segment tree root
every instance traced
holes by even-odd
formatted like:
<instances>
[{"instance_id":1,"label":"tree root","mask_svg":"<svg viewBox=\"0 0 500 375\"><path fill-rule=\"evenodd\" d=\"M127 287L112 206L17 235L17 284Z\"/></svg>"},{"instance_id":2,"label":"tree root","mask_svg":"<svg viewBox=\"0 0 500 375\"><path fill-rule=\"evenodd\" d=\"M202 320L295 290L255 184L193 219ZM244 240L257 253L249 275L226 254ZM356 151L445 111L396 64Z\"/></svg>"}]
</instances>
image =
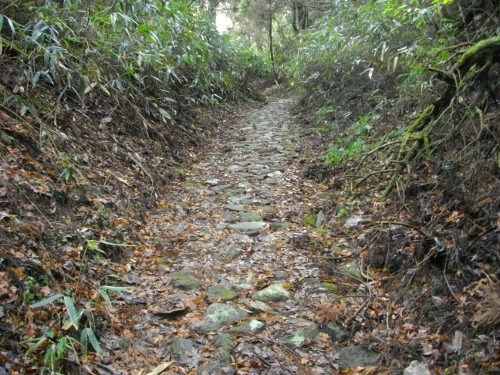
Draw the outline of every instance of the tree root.
<instances>
[{"instance_id":1,"label":"tree root","mask_svg":"<svg viewBox=\"0 0 500 375\"><path fill-rule=\"evenodd\" d=\"M410 161L415 158L419 151L425 147L429 146L429 136L431 132L433 124L439 120L441 116L447 109L453 105L453 100L462 84L463 79L467 73L472 72L474 78L487 74L493 63L500 63L500 37L492 37L481 41L466 50L450 72L438 71L438 78L441 78L448 85L440 98L426 108L422 113L406 131L401 142L399 153L395 161L398 165L395 173L387 186L382 193L382 199L385 199L395 187L398 179Z\"/></svg>"}]
</instances>

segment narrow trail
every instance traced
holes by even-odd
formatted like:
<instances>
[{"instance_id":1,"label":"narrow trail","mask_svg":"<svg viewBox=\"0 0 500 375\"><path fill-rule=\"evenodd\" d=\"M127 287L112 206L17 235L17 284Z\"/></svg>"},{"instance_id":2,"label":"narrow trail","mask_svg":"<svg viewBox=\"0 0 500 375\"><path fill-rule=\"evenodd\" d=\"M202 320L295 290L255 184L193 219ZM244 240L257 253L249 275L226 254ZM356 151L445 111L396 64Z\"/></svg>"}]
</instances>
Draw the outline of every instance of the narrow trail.
<instances>
[{"instance_id":1,"label":"narrow trail","mask_svg":"<svg viewBox=\"0 0 500 375\"><path fill-rule=\"evenodd\" d=\"M339 298L331 292L334 285L322 280L316 255L320 250L313 237L322 235L311 225L305 225L303 217L314 201L327 198L320 187L299 178L302 166L296 143L300 133L290 113L294 102L286 98L249 110L238 123L228 126L222 141L209 153L204 154L171 191L156 211L150 213L148 224L142 231L144 248L137 249L127 265L128 271L127 279L132 286L119 307L125 329L106 339L109 360L102 366L127 374L148 373L163 362L167 374L333 374L342 362L338 354L339 345L335 343L350 335L338 327L321 323L317 313L331 299ZM373 352L362 352L362 361L374 362ZM321 214L313 219L322 221Z\"/></svg>"}]
</instances>

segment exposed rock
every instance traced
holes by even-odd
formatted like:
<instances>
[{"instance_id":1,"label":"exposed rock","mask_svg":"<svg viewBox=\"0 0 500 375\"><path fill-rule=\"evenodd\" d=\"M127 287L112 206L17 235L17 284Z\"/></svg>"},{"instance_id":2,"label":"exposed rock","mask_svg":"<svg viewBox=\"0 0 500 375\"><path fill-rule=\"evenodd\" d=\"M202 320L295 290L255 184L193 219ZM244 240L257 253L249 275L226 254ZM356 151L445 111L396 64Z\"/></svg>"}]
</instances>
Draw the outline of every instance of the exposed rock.
<instances>
[{"instance_id":1,"label":"exposed rock","mask_svg":"<svg viewBox=\"0 0 500 375\"><path fill-rule=\"evenodd\" d=\"M226 170L231 173L238 172L242 171L243 169L243 167L239 165L232 165L228 167L227 166Z\"/></svg>"},{"instance_id":2,"label":"exposed rock","mask_svg":"<svg viewBox=\"0 0 500 375\"><path fill-rule=\"evenodd\" d=\"M375 364L378 356L375 352L366 349L360 346L352 346L340 349L339 354L340 356L336 363L339 365L340 369L348 369L355 368L359 366L369 366Z\"/></svg>"},{"instance_id":3,"label":"exposed rock","mask_svg":"<svg viewBox=\"0 0 500 375\"><path fill-rule=\"evenodd\" d=\"M264 289L257 292L252 295L252 299L263 302L267 302L271 301L276 302L283 301L289 298L290 294L284 287L282 283L277 283L271 285Z\"/></svg>"},{"instance_id":4,"label":"exposed rock","mask_svg":"<svg viewBox=\"0 0 500 375\"><path fill-rule=\"evenodd\" d=\"M341 266L340 269L347 275L351 277L352 281L354 281L360 283L364 278L359 267L358 263L356 259L353 260Z\"/></svg>"},{"instance_id":5,"label":"exposed rock","mask_svg":"<svg viewBox=\"0 0 500 375\"><path fill-rule=\"evenodd\" d=\"M307 340L315 340L319 333L318 327L315 323L311 323L309 326L300 328L292 333L291 335L286 336L283 340L284 343L290 344L298 348L302 346Z\"/></svg>"},{"instance_id":6,"label":"exposed rock","mask_svg":"<svg viewBox=\"0 0 500 375\"><path fill-rule=\"evenodd\" d=\"M199 332L207 332L216 331L223 326L233 324L245 318L248 314L244 310L236 308L230 305L226 304L218 303L214 303L207 308L205 312L206 323L193 328Z\"/></svg>"},{"instance_id":7,"label":"exposed rock","mask_svg":"<svg viewBox=\"0 0 500 375\"><path fill-rule=\"evenodd\" d=\"M250 310L257 312L265 312L270 314L273 315L277 313L272 307L265 303L260 301L250 301L249 306Z\"/></svg>"},{"instance_id":8,"label":"exposed rock","mask_svg":"<svg viewBox=\"0 0 500 375\"><path fill-rule=\"evenodd\" d=\"M235 292L224 286L220 285L216 285L214 286L210 286L207 290L207 298L212 301L222 300L226 301L230 301L235 299L239 296Z\"/></svg>"},{"instance_id":9,"label":"exposed rock","mask_svg":"<svg viewBox=\"0 0 500 375\"><path fill-rule=\"evenodd\" d=\"M169 275L173 280L174 278L173 285L177 288L184 290L195 290L201 288L201 281L195 277L183 271L177 271L179 272L174 272Z\"/></svg>"},{"instance_id":10,"label":"exposed rock","mask_svg":"<svg viewBox=\"0 0 500 375\"><path fill-rule=\"evenodd\" d=\"M232 224L232 223L236 223L239 219L239 217L228 212L221 212L219 215L219 216L224 222Z\"/></svg>"},{"instance_id":11,"label":"exposed rock","mask_svg":"<svg viewBox=\"0 0 500 375\"><path fill-rule=\"evenodd\" d=\"M258 222L263 221L263 220L262 216L258 213L254 212L245 212L240 215L241 221L246 222Z\"/></svg>"},{"instance_id":12,"label":"exposed rock","mask_svg":"<svg viewBox=\"0 0 500 375\"><path fill-rule=\"evenodd\" d=\"M275 278L277 280L286 280L287 276L287 275L284 270L279 269L274 271L273 272L273 278Z\"/></svg>"},{"instance_id":13,"label":"exposed rock","mask_svg":"<svg viewBox=\"0 0 500 375\"><path fill-rule=\"evenodd\" d=\"M246 234L257 234L261 232L264 228L267 225L263 222L240 222L242 223L238 223L229 225L229 229L230 228L234 230L237 230Z\"/></svg>"},{"instance_id":14,"label":"exposed rock","mask_svg":"<svg viewBox=\"0 0 500 375\"><path fill-rule=\"evenodd\" d=\"M228 248L226 250L225 257L229 260L233 260L239 256L239 255L243 250L241 246L237 244L233 244Z\"/></svg>"},{"instance_id":15,"label":"exposed rock","mask_svg":"<svg viewBox=\"0 0 500 375\"><path fill-rule=\"evenodd\" d=\"M172 353L173 359L181 363L185 363L187 361L189 353L193 350L194 344L192 340L188 339L179 338L174 340L170 345L170 349Z\"/></svg>"},{"instance_id":16,"label":"exposed rock","mask_svg":"<svg viewBox=\"0 0 500 375\"><path fill-rule=\"evenodd\" d=\"M337 325L333 323L329 323L326 328L328 334L333 342L342 342L348 339L350 335L349 332L343 330Z\"/></svg>"},{"instance_id":17,"label":"exposed rock","mask_svg":"<svg viewBox=\"0 0 500 375\"><path fill-rule=\"evenodd\" d=\"M180 223L178 224L174 224L170 225L168 229L176 233L183 233L187 228L187 224L185 223ZM180 208L182 208L181 206Z\"/></svg>"},{"instance_id":18,"label":"exposed rock","mask_svg":"<svg viewBox=\"0 0 500 375\"><path fill-rule=\"evenodd\" d=\"M319 227L324 224L325 219L325 215L322 209L317 215L315 226L315 227Z\"/></svg>"},{"instance_id":19,"label":"exposed rock","mask_svg":"<svg viewBox=\"0 0 500 375\"><path fill-rule=\"evenodd\" d=\"M236 211L241 212L246 210L245 207L245 206L238 204L229 204L225 206L226 209L232 211Z\"/></svg>"},{"instance_id":20,"label":"exposed rock","mask_svg":"<svg viewBox=\"0 0 500 375\"><path fill-rule=\"evenodd\" d=\"M430 375L430 372L425 365L422 364L415 360L413 361L412 361L408 367L404 370L403 375Z\"/></svg>"},{"instance_id":21,"label":"exposed rock","mask_svg":"<svg viewBox=\"0 0 500 375\"><path fill-rule=\"evenodd\" d=\"M261 331L265 328L265 324L260 321L256 320L251 320L235 327L230 328L228 331L230 333L257 333Z\"/></svg>"}]
</instances>

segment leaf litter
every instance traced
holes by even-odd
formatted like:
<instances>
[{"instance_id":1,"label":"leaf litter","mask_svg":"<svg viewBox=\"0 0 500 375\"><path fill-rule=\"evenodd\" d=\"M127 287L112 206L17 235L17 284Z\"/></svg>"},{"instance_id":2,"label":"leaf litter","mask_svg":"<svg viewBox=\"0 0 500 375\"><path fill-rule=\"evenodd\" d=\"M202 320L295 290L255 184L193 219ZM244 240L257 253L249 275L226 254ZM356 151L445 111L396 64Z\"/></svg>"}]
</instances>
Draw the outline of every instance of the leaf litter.
<instances>
[{"instance_id":1,"label":"leaf litter","mask_svg":"<svg viewBox=\"0 0 500 375\"><path fill-rule=\"evenodd\" d=\"M434 295L432 275L408 272L399 280L389 269L366 268L368 241L376 231L386 232L395 242L403 237L411 240L400 248L402 253L414 251L412 240L423 234L409 226L402 226L404 213L381 229L373 225L387 208L371 190L357 201L344 196L341 187L345 180L342 170L329 170L309 162L316 152L291 113L294 100L279 100L249 109L192 159L194 163L161 191L151 185L155 200L144 199L144 208L138 215L127 204L142 195L134 181L140 174L146 180L152 176L144 168L140 155L131 151L119 154L129 162L127 168L103 173L104 168L92 170L93 177L119 181L98 192L90 189L74 218L88 225L68 232L66 224L26 222L17 224L9 210L1 213L7 234L4 244L21 239L22 247L4 254L12 273L0 272L0 297L7 304L19 303L21 291L12 280L26 280L30 269L39 269L50 278L77 274L82 280L77 293L95 302L103 268L109 281L129 288L112 294L112 306L96 305L94 310L103 356L88 356L80 368L103 374L158 374L167 372L183 374L298 374L399 373L413 360L418 360L436 374L446 370L467 374L469 365L464 355L469 338L460 329L468 322L471 300L489 297L472 319L477 325L498 323L498 282L484 278L474 289L455 294L456 302L447 295ZM26 219L37 215L38 196L56 190L59 200L82 199L65 183L52 190L53 181L31 173L29 168L20 170L7 166L4 177L20 173L33 195L23 198L20 210ZM422 319L421 309L435 310L453 311L461 327L445 332ZM473 349L477 360L493 371L499 362L497 344L484 334ZM63 230L60 259L43 249L42 242L45 224ZM43 167L12 148L8 157L13 163ZM32 338L41 329L28 314L26 332ZM3 183L2 198L20 193L13 184ZM38 293L45 298L56 294L48 282ZM268 299L260 300L259 292L276 286ZM46 312L33 310L37 323L47 319ZM104 216L98 209L106 206L120 208L119 215L109 209ZM418 299L431 295L434 306L427 306ZM45 306L51 313L61 313L60 306ZM84 258L92 252L98 268ZM460 217L452 213L446 220L452 222ZM13 310L2 307L0 317ZM2 359L14 353L2 351ZM395 294L401 284L405 293ZM93 237L101 226L99 240ZM440 210L435 204L426 210ZM217 313L206 314L209 307Z\"/></svg>"}]
</instances>

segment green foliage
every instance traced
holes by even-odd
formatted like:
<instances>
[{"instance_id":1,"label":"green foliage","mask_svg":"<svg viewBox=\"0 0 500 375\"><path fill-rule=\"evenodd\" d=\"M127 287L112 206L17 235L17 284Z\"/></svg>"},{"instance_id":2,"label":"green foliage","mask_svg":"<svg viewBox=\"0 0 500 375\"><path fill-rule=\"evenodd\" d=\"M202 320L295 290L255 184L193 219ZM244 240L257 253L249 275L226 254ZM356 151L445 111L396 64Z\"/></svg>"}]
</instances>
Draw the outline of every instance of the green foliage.
<instances>
[{"instance_id":1,"label":"green foliage","mask_svg":"<svg viewBox=\"0 0 500 375\"><path fill-rule=\"evenodd\" d=\"M74 299L68 295L56 294L34 303L29 306L33 309L49 306L53 309L59 310L60 306L57 302L63 302L65 310L66 321L60 321L60 326L56 328L42 327L42 335L24 340L20 344L28 347L25 354L36 363L40 357L43 365L40 369L47 369L58 374L62 367L61 362L69 356L73 356L76 361L85 358L88 354L88 346L90 345L97 355L102 355L102 350L95 334L95 321L91 308L86 308L76 309ZM129 290L125 287L101 286L98 290L99 295L104 299L107 308L112 309L112 304L108 293Z\"/></svg>"},{"instance_id":2,"label":"green foliage","mask_svg":"<svg viewBox=\"0 0 500 375\"><path fill-rule=\"evenodd\" d=\"M45 1L43 6L33 7L18 5L28 17L23 25L6 16L0 17L0 30L8 26L11 31L10 38L2 38L2 45L18 52L20 56L20 70L25 92L36 92L41 84L57 87L59 101L70 99L85 101L89 96L104 95L142 107L146 115L170 122L175 114L177 103L193 101L197 104L214 104L225 98L235 99L241 96L250 75L268 74L267 62L247 45L237 41L231 42L219 35L207 15L184 1L165 2L158 0L119 0L112 3L104 2L83 3L77 0L59 6L54 2ZM24 102L27 95L23 95L20 111L22 115L34 109ZM63 177L70 180L73 176L68 169Z\"/></svg>"},{"instance_id":3,"label":"green foliage","mask_svg":"<svg viewBox=\"0 0 500 375\"><path fill-rule=\"evenodd\" d=\"M342 138L329 146L326 156L324 158L325 163L337 165L347 159L358 157L365 148L365 142L372 127L369 122L379 119L377 115L372 115L370 116L360 116L357 122L353 123L350 127L348 133Z\"/></svg>"},{"instance_id":4,"label":"green foliage","mask_svg":"<svg viewBox=\"0 0 500 375\"><path fill-rule=\"evenodd\" d=\"M78 177L83 179L84 177L80 169L76 165L78 158L73 161L68 158L64 153L60 155L61 160L61 164L65 167L59 176L57 181L63 180L67 183L71 183L75 181L78 183Z\"/></svg>"}]
</instances>

